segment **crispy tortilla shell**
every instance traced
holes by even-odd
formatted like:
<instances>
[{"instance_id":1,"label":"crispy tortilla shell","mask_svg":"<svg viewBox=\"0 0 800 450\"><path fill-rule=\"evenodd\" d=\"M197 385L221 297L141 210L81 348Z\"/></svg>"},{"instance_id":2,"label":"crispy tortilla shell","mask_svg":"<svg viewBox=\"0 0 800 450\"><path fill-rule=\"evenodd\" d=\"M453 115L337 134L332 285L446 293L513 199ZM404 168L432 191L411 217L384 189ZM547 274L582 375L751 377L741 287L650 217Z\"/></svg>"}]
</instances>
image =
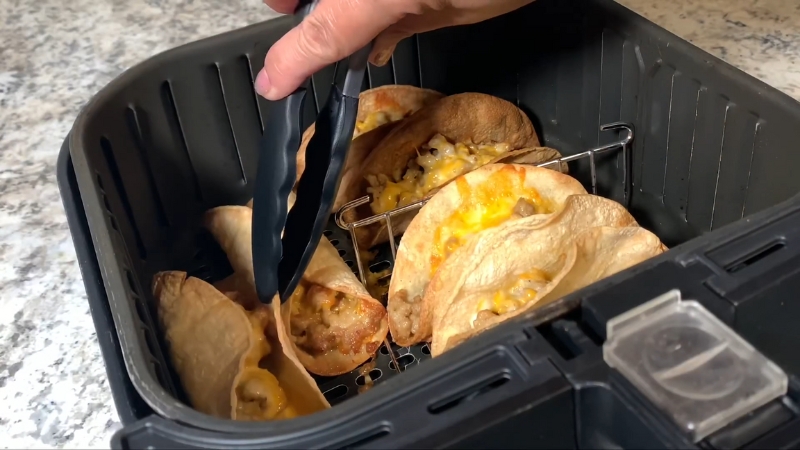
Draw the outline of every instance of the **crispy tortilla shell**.
<instances>
[{"instance_id":1,"label":"crispy tortilla shell","mask_svg":"<svg viewBox=\"0 0 800 450\"><path fill-rule=\"evenodd\" d=\"M436 274L427 289L423 303L433 307L431 352L437 356L455 344L513 317L543 306L574 291L662 252L664 247L655 235L637 226L636 221L615 202L591 195L577 195L571 198L564 210L543 221L533 217L505 224L485 232L451 255ZM478 315L482 303L508 288L524 274L543 273L546 277L535 291L535 297L510 312Z\"/></svg>"},{"instance_id":2,"label":"crispy tortilla shell","mask_svg":"<svg viewBox=\"0 0 800 450\"><path fill-rule=\"evenodd\" d=\"M445 97L421 109L412 116L400 123L365 160L362 172L363 176L370 175L391 174L398 169L404 169L410 159L416 157L418 148L422 147L437 133L443 135L452 142L471 142L475 144L492 143L506 143L513 150L539 146L538 137L530 121L522 111L510 102L490 95L478 93L464 93Z\"/></svg>"},{"instance_id":3,"label":"crispy tortilla shell","mask_svg":"<svg viewBox=\"0 0 800 450\"><path fill-rule=\"evenodd\" d=\"M521 197L538 194L543 208L527 220L560 210L572 195L587 193L582 185L572 177L554 171L533 166L492 164L485 166L458 178L456 182L446 185L422 208L409 226L398 248L388 295L389 326L393 338L399 345L408 346L430 339L431 329L431 307L425 305L423 296L435 270L434 264L441 264L436 245L437 235L442 227L451 223L452 217L486 207L485 202L495 202L499 198L516 200ZM487 227L499 225L503 222L486 223ZM505 220L521 220L506 216Z\"/></svg>"},{"instance_id":4,"label":"crispy tortilla shell","mask_svg":"<svg viewBox=\"0 0 800 450\"><path fill-rule=\"evenodd\" d=\"M343 171L344 174L351 168L359 165L378 142L392 129L390 125L414 113L423 107L444 97L441 93L431 90L405 85L386 85L364 91L359 94L359 101L356 130L354 131L353 140ZM315 124L311 124L303 134L297 156L296 174L298 181L304 170L306 163L305 152L308 144L315 131ZM365 132L360 132L358 124L363 123L371 114L385 112L388 122ZM372 134L367 139L361 139L365 134ZM382 130L376 133L372 131Z\"/></svg>"},{"instance_id":5,"label":"crispy tortilla shell","mask_svg":"<svg viewBox=\"0 0 800 450\"><path fill-rule=\"evenodd\" d=\"M268 306L262 306L257 310L248 312L209 284L197 278L187 276L185 272L160 272L153 279L153 292L158 304L159 316L169 345L173 364L195 409L216 417L238 420L262 420L285 419L313 413L330 407L315 383L292 354L281 347L279 340L270 338L276 325Z\"/></svg>"},{"instance_id":6,"label":"crispy tortilla shell","mask_svg":"<svg viewBox=\"0 0 800 450\"><path fill-rule=\"evenodd\" d=\"M257 295L251 284L240 274L235 272L224 279L213 284L214 287L230 299L239 304L247 310L255 309L260 303Z\"/></svg>"},{"instance_id":7,"label":"crispy tortilla shell","mask_svg":"<svg viewBox=\"0 0 800 450\"><path fill-rule=\"evenodd\" d=\"M220 206L207 211L204 216L203 224L214 237L227 256L230 264L236 274L244 280L255 291L255 284L252 263L252 209L245 206Z\"/></svg>"},{"instance_id":8,"label":"crispy tortilla shell","mask_svg":"<svg viewBox=\"0 0 800 450\"><path fill-rule=\"evenodd\" d=\"M316 374L330 376L348 372L370 358L380 346L388 331L386 312L382 305L373 299L339 255L335 247L323 236L320 243L305 272L301 284L303 288L317 286L354 298L359 320L348 329L339 329L332 326L323 335L335 336L344 343L338 347L321 353L306 351L299 345L293 345L293 350L304 367L309 371ZM251 242L252 209L243 206L216 207L206 213L205 224L225 252L234 271L247 281L254 291L254 279ZM282 337L284 342L294 342L298 338L292 334L291 319L280 328L288 334ZM290 308L295 296L284 303L284 307Z\"/></svg>"},{"instance_id":9,"label":"crispy tortilla shell","mask_svg":"<svg viewBox=\"0 0 800 450\"><path fill-rule=\"evenodd\" d=\"M332 320L327 332L349 347L349 351L329 350L321 354L313 352L295 344L297 337L293 334L292 307L292 302L309 300L298 296L293 296L281 306L279 315L281 322L279 329L281 338L292 343L299 360L307 370L318 375L331 376L340 375L351 371L366 361L375 354L382 344L388 332L386 311L382 305L371 296L340 257L337 250L324 236L303 277L304 286L317 285L349 296L359 303L357 317L362 326L354 327L338 327ZM273 302L273 308L278 311L280 300L276 298Z\"/></svg>"},{"instance_id":10,"label":"crispy tortilla shell","mask_svg":"<svg viewBox=\"0 0 800 450\"><path fill-rule=\"evenodd\" d=\"M418 156L418 150L428 143L434 135L440 134L453 143L493 144L502 143L509 145L509 151L539 148L540 143L533 126L525 114L512 103L493 96L479 93L464 93L445 97L423 108L397 125L368 155L359 169L360 176L340 188L344 203L366 196L368 186L367 177L383 175L391 177L395 173L403 173L411 160ZM363 249L389 240L384 224L377 223L373 225L356 229L356 238ZM368 204L342 214L345 221L351 223L369 217L373 214ZM402 233L410 220L398 216L394 230L396 234ZM543 153L538 150L527 153Z\"/></svg>"}]
</instances>

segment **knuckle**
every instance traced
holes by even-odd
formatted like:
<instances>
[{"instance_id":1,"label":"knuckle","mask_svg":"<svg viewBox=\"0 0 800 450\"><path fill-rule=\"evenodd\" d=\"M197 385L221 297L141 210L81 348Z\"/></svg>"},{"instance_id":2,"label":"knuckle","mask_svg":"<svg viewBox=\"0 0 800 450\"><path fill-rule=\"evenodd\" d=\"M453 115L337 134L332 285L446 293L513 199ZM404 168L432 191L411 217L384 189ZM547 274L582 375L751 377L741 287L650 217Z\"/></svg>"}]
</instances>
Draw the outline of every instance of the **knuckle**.
<instances>
[{"instance_id":1,"label":"knuckle","mask_svg":"<svg viewBox=\"0 0 800 450\"><path fill-rule=\"evenodd\" d=\"M332 59L337 60L343 57L338 41L335 39L334 24L328 15L310 15L302 22L301 31L298 41L298 50L303 54L318 59Z\"/></svg>"}]
</instances>

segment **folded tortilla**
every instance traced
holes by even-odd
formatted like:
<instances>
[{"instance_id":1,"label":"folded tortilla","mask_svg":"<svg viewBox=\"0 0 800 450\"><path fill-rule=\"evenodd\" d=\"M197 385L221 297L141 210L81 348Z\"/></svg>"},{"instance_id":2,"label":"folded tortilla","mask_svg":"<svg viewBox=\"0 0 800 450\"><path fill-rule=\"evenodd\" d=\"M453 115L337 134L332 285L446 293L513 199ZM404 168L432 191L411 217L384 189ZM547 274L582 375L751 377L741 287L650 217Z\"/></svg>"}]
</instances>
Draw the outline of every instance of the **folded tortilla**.
<instances>
[{"instance_id":1,"label":"folded tortilla","mask_svg":"<svg viewBox=\"0 0 800 450\"><path fill-rule=\"evenodd\" d=\"M299 360L308 371L320 375L331 376L347 373L366 361L379 349L388 331L386 312L384 308L377 300L373 299L339 255L335 247L323 236L320 243L292 297L284 303L281 312L276 308L275 313L283 320L278 328L280 339L285 343L290 342ZM233 269L254 287L251 239L252 209L240 206L225 206L210 210L206 213L205 224L226 253Z\"/></svg>"},{"instance_id":2,"label":"folded tortilla","mask_svg":"<svg viewBox=\"0 0 800 450\"><path fill-rule=\"evenodd\" d=\"M342 215L347 222L353 222L427 198L458 176L492 162L515 162L524 158L529 163L542 162L561 157L557 150L541 147L533 126L525 114L512 103L489 95L477 93L465 93L446 97L423 108L413 115L397 124L369 154L359 169L360 177L340 186L345 202L370 194L372 202ZM368 248L388 240L388 233L384 222L356 229L356 238L362 248ZM404 231L414 214L410 213L393 217L393 230L397 235Z\"/></svg>"},{"instance_id":3,"label":"folded tortilla","mask_svg":"<svg viewBox=\"0 0 800 450\"><path fill-rule=\"evenodd\" d=\"M350 372L373 356L381 346L388 332L388 324L384 307L371 296L340 257L335 247L323 237L299 285L289 300L281 306L281 322L287 331L281 335L291 340L299 359L310 372L320 375L331 376ZM273 301L273 307L277 311L280 300L276 297Z\"/></svg>"},{"instance_id":4,"label":"folded tortilla","mask_svg":"<svg viewBox=\"0 0 800 450\"><path fill-rule=\"evenodd\" d=\"M268 420L287 419L313 413L330 407L314 381L303 368L290 347L283 347L277 337L276 323L270 307L263 305L252 311L247 311L206 282L177 271L157 273L153 281L153 293L158 303L158 312L170 350L173 365L194 408L204 413L221 418L239 420Z\"/></svg>"},{"instance_id":5,"label":"folded tortilla","mask_svg":"<svg viewBox=\"0 0 800 450\"><path fill-rule=\"evenodd\" d=\"M359 96L359 103L352 143L343 170L343 182L353 167L359 166L374 147L393 128L393 124L413 114L423 107L445 96L441 93L431 90L405 85L386 85L364 91ZM315 132L315 124L311 124L303 134L297 156L296 175L298 180L304 171L306 163L305 153L307 146ZM344 203L340 200L334 204L334 210Z\"/></svg>"},{"instance_id":6,"label":"folded tortilla","mask_svg":"<svg viewBox=\"0 0 800 450\"><path fill-rule=\"evenodd\" d=\"M254 310L260 303L257 294L250 283L239 273L234 273L224 279L214 283L213 287L230 299L242 306L247 310Z\"/></svg>"},{"instance_id":7,"label":"folded tortilla","mask_svg":"<svg viewBox=\"0 0 800 450\"><path fill-rule=\"evenodd\" d=\"M460 342L513 317L543 306L585 286L663 252L665 248L656 236L637 225L634 219L621 206L610 200L590 195L572 196L564 209L544 220L534 217L508 223L485 232L456 251L445 261L428 286L423 303L433 307L431 353L438 355Z\"/></svg>"},{"instance_id":8,"label":"folded tortilla","mask_svg":"<svg viewBox=\"0 0 800 450\"><path fill-rule=\"evenodd\" d=\"M556 171L533 166L490 164L460 177L440 190L419 212L409 226L398 248L388 295L389 327L393 338L399 345L408 346L430 339L431 327L431 306L425 304L423 297L428 284L443 261L474 235L507 222L527 217L529 221L539 219L562 209L571 195L587 193L582 185L574 178Z\"/></svg>"}]
</instances>

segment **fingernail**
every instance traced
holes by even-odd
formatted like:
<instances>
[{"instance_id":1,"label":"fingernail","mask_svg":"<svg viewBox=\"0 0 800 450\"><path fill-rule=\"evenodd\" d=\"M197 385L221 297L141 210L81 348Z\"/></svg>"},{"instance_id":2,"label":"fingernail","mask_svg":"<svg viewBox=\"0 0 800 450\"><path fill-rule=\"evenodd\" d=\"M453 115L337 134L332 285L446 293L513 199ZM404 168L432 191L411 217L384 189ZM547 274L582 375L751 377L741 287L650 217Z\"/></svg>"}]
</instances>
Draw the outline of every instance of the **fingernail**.
<instances>
[{"instance_id":1,"label":"fingernail","mask_svg":"<svg viewBox=\"0 0 800 450\"><path fill-rule=\"evenodd\" d=\"M375 66L384 66L388 61L392 54L392 49L386 49L381 51L375 56L374 61Z\"/></svg>"},{"instance_id":2,"label":"fingernail","mask_svg":"<svg viewBox=\"0 0 800 450\"><path fill-rule=\"evenodd\" d=\"M270 82L269 77L265 70L263 68L258 74L255 81L255 88L256 92L264 97L268 98L272 90L272 86Z\"/></svg>"}]
</instances>

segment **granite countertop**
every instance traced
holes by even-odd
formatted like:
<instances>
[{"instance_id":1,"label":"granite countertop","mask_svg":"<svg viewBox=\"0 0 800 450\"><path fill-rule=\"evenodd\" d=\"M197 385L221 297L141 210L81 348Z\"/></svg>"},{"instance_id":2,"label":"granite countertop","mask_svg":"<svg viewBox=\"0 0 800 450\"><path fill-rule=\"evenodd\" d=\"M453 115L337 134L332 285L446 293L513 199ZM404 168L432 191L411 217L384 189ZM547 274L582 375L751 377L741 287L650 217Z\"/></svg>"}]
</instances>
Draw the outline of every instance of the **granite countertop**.
<instances>
[{"instance_id":1,"label":"granite countertop","mask_svg":"<svg viewBox=\"0 0 800 450\"><path fill-rule=\"evenodd\" d=\"M274 15L257 0L88 0L23 2L19 0L0 0L0 151L0 355L0 435L5 448L107 448L110 436L119 427L56 183L55 164L59 148L82 104L123 70L152 55L178 45L270 18ZM800 100L800 4L780 0L621 0L622 3L697 45Z\"/></svg>"}]
</instances>

